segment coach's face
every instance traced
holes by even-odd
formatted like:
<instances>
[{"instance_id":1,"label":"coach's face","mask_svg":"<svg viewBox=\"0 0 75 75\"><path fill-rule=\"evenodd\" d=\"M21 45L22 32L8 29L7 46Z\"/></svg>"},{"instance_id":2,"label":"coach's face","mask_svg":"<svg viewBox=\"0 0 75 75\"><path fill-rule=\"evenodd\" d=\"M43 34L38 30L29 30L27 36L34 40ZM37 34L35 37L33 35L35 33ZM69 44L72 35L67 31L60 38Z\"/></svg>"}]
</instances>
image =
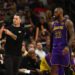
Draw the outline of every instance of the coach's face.
<instances>
[{"instance_id":1,"label":"coach's face","mask_svg":"<svg viewBox=\"0 0 75 75\"><path fill-rule=\"evenodd\" d=\"M13 23L15 25L20 25L21 22L21 18L19 16L15 15L14 14Z\"/></svg>"}]
</instances>

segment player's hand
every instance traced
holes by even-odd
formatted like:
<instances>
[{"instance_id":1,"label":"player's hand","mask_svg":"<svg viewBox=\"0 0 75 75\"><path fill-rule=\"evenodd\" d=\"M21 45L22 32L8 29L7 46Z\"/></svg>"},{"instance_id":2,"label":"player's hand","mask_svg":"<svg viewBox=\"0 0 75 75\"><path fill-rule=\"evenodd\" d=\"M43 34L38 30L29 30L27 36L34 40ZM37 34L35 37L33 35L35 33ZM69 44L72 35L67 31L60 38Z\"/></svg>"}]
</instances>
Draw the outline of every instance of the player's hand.
<instances>
[{"instance_id":1,"label":"player's hand","mask_svg":"<svg viewBox=\"0 0 75 75\"><path fill-rule=\"evenodd\" d=\"M12 32L7 29L4 29L5 33L6 34L10 36L11 34L12 36Z\"/></svg>"},{"instance_id":2,"label":"player's hand","mask_svg":"<svg viewBox=\"0 0 75 75\"><path fill-rule=\"evenodd\" d=\"M67 54L68 52L69 54L69 48L67 47L66 46L62 52L63 55Z\"/></svg>"}]
</instances>

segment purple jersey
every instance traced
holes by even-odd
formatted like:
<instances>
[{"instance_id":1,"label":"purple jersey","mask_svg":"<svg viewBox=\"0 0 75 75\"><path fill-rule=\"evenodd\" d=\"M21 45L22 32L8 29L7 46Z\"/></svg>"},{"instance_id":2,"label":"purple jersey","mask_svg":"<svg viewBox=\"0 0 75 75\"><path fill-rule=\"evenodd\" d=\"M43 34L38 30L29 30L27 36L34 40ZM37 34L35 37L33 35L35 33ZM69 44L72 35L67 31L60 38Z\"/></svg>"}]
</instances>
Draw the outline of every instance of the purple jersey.
<instances>
[{"instance_id":1,"label":"purple jersey","mask_svg":"<svg viewBox=\"0 0 75 75\"><path fill-rule=\"evenodd\" d=\"M66 19L65 19L60 23L59 24L56 20L54 23L53 30L53 48L51 60L52 64L63 65L61 66L65 65L63 66L68 66L69 64L69 60L70 62L69 57L69 53L68 53L64 55L62 53L63 50L67 44L67 33L66 24L65 26Z\"/></svg>"},{"instance_id":2,"label":"purple jersey","mask_svg":"<svg viewBox=\"0 0 75 75\"><path fill-rule=\"evenodd\" d=\"M63 49L67 44L67 38L66 33L67 35L67 30L65 24L66 19L65 19L60 23L59 24L56 20L54 23L54 25L52 29L53 29L53 52L57 53L61 53Z\"/></svg>"}]
</instances>

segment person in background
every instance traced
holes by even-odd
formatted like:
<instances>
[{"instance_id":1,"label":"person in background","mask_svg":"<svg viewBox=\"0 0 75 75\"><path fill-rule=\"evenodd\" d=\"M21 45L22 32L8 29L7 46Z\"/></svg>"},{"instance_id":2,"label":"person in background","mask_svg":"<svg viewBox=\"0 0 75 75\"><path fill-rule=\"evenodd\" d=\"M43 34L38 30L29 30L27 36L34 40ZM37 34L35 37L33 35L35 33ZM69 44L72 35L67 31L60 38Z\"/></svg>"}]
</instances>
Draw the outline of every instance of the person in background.
<instances>
[{"instance_id":1,"label":"person in background","mask_svg":"<svg viewBox=\"0 0 75 75\"><path fill-rule=\"evenodd\" d=\"M40 18L40 22L36 25L36 30L35 37L35 41L39 41L42 40L40 41L45 41L47 37L45 36L49 35L49 30L48 25L47 21L46 23L44 17L41 16Z\"/></svg>"},{"instance_id":2,"label":"person in background","mask_svg":"<svg viewBox=\"0 0 75 75\"><path fill-rule=\"evenodd\" d=\"M40 58L41 61L42 59L46 54L43 50L43 47L41 42L37 42L37 47L35 51L36 55Z\"/></svg>"},{"instance_id":3,"label":"person in background","mask_svg":"<svg viewBox=\"0 0 75 75\"><path fill-rule=\"evenodd\" d=\"M46 20L48 23L53 21L52 16L52 11L51 10L47 10L46 13Z\"/></svg>"},{"instance_id":4,"label":"person in background","mask_svg":"<svg viewBox=\"0 0 75 75\"><path fill-rule=\"evenodd\" d=\"M44 52L45 50L46 55L50 50L50 39L48 39L47 41L46 39L46 44L43 49Z\"/></svg>"},{"instance_id":5,"label":"person in background","mask_svg":"<svg viewBox=\"0 0 75 75\"><path fill-rule=\"evenodd\" d=\"M25 56L24 57L21 63L20 68L19 70L20 74L29 75L42 75L42 72L40 70L40 66L38 58L36 56L34 48L30 48L28 51L28 54Z\"/></svg>"},{"instance_id":6,"label":"person in background","mask_svg":"<svg viewBox=\"0 0 75 75\"><path fill-rule=\"evenodd\" d=\"M27 49L27 51L32 48L36 48L35 47L33 43L29 43L31 44L28 44Z\"/></svg>"},{"instance_id":7,"label":"person in background","mask_svg":"<svg viewBox=\"0 0 75 75\"><path fill-rule=\"evenodd\" d=\"M72 74L70 75L75 75L75 53L73 51L71 54L71 60L70 69Z\"/></svg>"},{"instance_id":8,"label":"person in background","mask_svg":"<svg viewBox=\"0 0 75 75\"><path fill-rule=\"evenodd\" d=\"M22 55L23 57L28 54L27 50L26 49L26 45L24 40L22 43Z\"/></svg>"}]
</instances>

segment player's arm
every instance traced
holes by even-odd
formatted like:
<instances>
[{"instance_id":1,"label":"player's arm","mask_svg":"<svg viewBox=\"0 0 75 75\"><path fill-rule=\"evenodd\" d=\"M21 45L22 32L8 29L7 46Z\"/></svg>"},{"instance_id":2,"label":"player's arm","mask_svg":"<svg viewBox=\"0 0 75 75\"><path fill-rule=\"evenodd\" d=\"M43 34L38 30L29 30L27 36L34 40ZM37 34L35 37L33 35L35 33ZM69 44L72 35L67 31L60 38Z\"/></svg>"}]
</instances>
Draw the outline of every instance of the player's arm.
<instances>
[{"instance_id":1,"label":"player's arm","mask_svg":"<svg viewBox=\"0 0 75 75\"><path fill-rule=\"evenodd\" d=\"M68 46L65 47L63 51L62 50L63 55L68 53L69 51L68 45L69 46L71 46L71 43L74 39L74 31L73 22L72 21L68 19L66 22L66 26L69 33L69 37L70 36L68 43L67 41Z\"/></svg>"},{"instance_id":2,"label":"player's arm","mask_svg":"<svg viewBox=\"0 0 75 75\"><path fill-rule=\"evenodd\" d=\"M69 33L70 39L69 37L68 45L71 45L71 43L74 39L74 29L73 22L72 21L68 19L66 23L66 26Z\"/></svg>"},{"instance_id":3,"label":"player's arm","mask_svg":"<svg viewBox=\"0 0 75 75\"><path fill-rule=\"evenodd\" d=\"M15 40L17 39L17 36L7 29L4 29L6 35L7 34L8 35Z\"/></svg>"}]
</instances>

